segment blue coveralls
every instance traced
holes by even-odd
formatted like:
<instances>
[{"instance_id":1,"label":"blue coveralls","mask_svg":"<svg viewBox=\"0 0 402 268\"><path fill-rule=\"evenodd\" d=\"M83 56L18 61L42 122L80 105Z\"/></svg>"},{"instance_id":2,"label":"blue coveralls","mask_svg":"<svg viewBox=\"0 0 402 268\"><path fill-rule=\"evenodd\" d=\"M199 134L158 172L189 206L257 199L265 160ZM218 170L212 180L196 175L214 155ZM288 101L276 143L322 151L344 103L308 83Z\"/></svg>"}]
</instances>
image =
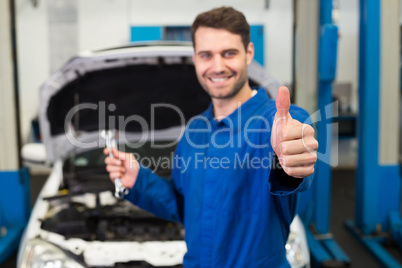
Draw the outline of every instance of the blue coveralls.
<instances>
[{"instance_id":1,"label":"blue coveralls","mask_svg":"<svg viewBox=\"0 0 402 268\"><path fill-rule=\"evenodd\" d=\"M289 232L289 227L296 212L297 197L294 193L306 190L311 182L312 176L300 179L290 177L280 169L273 168L273 150L270 143L270 133L276 109L274 100L270 99L264 89L260 88L255 96L251 98L225 119L217 122L213 117L213 104L203 113L190 121L177 147L173 161L172 178L168 180L159 177L148 169L141 166L136 183L127 196L128 200L142 208L158 216L169 220L183 222L185 229L185 239L188 250L183 261L184 267L214 267L218 268L253 267L290 267L286 258L285 246ZM304 110L292 105L290 111L293 118L305 123L309 116Z\"/></svg>"}]
</instances>

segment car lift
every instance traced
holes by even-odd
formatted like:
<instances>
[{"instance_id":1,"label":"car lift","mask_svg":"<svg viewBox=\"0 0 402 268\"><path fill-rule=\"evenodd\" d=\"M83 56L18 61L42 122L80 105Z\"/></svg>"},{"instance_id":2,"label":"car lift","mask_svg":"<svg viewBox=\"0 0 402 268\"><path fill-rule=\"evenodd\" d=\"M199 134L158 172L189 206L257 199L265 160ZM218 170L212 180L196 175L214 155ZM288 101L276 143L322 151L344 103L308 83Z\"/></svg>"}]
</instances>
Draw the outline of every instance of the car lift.
<instances>
[{"instance_id":1,"label":"car lift","mask_svg":"<svg viewBox=\"0 0 402 268\"><path fill-rule=\"evenodd\" d=\"M319 11L319 16L318 51L318 65L314 71L318 74L318 101L317 105L318 111L312 115L312 120L315 120L316 125L317 139L320 145L318 152L318 159L315 169L314 180L310 190L305 193L300 194L301 205L299 211L301 215L305 226L307 238L310 250L311 260L314 267L341 267L350 265L350 260L337 243L329 230L330 220L331 186L331 153L333 129L334 107L332 95L332 84L335 79L336 68L338 33L338 27L333 24L332 19L332 0L320 0L316 3ZM310 200L308 205L305 200Z\"/></svg>"},{"instance_id":2,"label":"car lift","mask_svg":"<svg viewBox=\"0 0 402 268\"><path fill-rule=\"evenodd\" d=\"M27 168L24 168L20 171L1 171L0 174L0 264L6 260L10 255L16 251L19 245L21 236L28 221L31 208L30 203L30 194L29 173Z\"/></svg>"},{"instance_id":3,"label":"car lift","mask_svg":"<svg viewBox=\"0 0 402 268\"><path fill-rule=\"evenodd\" d=\"M399 93L399 1L360 0L360 4L359 85L358 139L359 143L356 191L356 219L348 221L344 224L385 267L402 267L383 246L384 242L392 241L402 249L402 221L400 213L401 191L400 167L398 160ZM317 137L320 145L319 158L316 167L315 179L310 192L314 201L303 217L306 228L312 261L316 266L321 267L345 264L350 264L350 260L339 247L329 232L330 184L331 179L330 166L331 125L332 111L332 89L331 84L335 77L337 29L331 23L332 1L320 0L320 36L318 65L319 77Z\"/></svg>"},{"instance_id":4,"label":"car lift","mask_svg":"<svg viewBox=\"0 0 402 268\"><path fill-rule=\"evenodd\" d=\"M399 149L399 94L400 65L399 36L399 1L360 0L359 82L358 149L358 161L356 187L356 208L355 220L348 220L345 224L348 229L376 258L385 267L402 267L384 247L384 242L397 244L402 250L402 240L401 197L400 166L398 161Z\"/></svg>"}]
</instances>

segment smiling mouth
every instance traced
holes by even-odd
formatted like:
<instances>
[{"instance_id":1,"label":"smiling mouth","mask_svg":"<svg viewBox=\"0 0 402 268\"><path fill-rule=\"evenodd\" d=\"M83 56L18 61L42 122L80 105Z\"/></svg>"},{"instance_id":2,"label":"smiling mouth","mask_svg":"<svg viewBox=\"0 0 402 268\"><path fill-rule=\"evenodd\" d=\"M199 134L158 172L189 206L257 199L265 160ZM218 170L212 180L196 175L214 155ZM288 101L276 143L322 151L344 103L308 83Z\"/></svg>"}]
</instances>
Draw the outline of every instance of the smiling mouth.
<instances>
[{"instance_id":1,"label":"smiling mouth","mask_svg":"<svg viewBox=\"0 0 402 268\"><path fill-rule=\"evenodd\" d=\"M233 76L229 76L225 77L210 77L209 80L215 83L223 82L226 81L232 77Z\"/></svg>"}]
</instances>

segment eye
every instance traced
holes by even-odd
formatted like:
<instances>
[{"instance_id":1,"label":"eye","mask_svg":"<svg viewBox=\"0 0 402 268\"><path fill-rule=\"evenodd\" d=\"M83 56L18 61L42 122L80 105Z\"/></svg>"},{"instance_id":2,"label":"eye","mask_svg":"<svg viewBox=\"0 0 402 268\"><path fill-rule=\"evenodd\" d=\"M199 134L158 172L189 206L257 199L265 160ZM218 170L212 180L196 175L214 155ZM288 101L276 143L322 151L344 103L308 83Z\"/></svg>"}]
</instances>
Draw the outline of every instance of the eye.
<instances>
[{"instance_id":1,"label":"eye","mask_svg":"<svg viewBox=\"0 0 402 268\"><path fill-rule=\"evenodd\" d=\"M237 52L233 50L228 50L230 51L225 51L223 55L225 58L229 58L234 57L237 53Z\"/></svg>"},{"instance_id":2,"label":"eye","mask_svg":"<svg viewBox=\"0 0 402 268\"><path fill-rule=\"evenodd\" d=\"M199 54L200 58L204 59L208 59L211 58L211 54L207 53L203 53Z\"/></svg>"}]
</instances>

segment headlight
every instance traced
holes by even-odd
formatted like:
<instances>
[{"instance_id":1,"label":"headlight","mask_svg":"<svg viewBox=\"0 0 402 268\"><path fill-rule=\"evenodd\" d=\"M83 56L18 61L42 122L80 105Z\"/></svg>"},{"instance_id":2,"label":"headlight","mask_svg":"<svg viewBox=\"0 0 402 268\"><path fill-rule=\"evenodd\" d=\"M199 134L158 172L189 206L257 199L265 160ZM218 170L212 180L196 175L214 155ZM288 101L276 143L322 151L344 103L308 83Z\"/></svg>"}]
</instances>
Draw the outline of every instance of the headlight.
<instances>
[{"instance_id":1,"label":"headlight","mask_svg":"<svg viewBox=\"0 0 402 268\"><path fill-rule=\"evenodd\" d=\"M295 233L290 233L289 236L288 241L285 247L286 247L286 255L289 262L292 268L301 267L305 267L307 261L303 253L302 246L300 242L300 240Z\"/></svg>"},{"instance_id":2,"label":"headlight","mask_svg":"<svg viewBox=\"0 0 402 268\"><path fill-rule=\"evenodd\" d=\"M68 254L60 248L50 243L40 239L34 239L29 241L23 254L21 268L85 268L85 265L81 264L68 255Z\"/></svg>"},{"instance_id":3,"label":"headlight","mask_svg":"<svg viewBox=\"0 0 402 268\"><path fill-rule=\"evenodd\" d=\"M285 247L286 249L286 253L287 259L292 268L310 267L310 259L308 246L305 231L303 225L298 217L295 218L291 225L291 230Z\"/></svg>"}]
</instances>

